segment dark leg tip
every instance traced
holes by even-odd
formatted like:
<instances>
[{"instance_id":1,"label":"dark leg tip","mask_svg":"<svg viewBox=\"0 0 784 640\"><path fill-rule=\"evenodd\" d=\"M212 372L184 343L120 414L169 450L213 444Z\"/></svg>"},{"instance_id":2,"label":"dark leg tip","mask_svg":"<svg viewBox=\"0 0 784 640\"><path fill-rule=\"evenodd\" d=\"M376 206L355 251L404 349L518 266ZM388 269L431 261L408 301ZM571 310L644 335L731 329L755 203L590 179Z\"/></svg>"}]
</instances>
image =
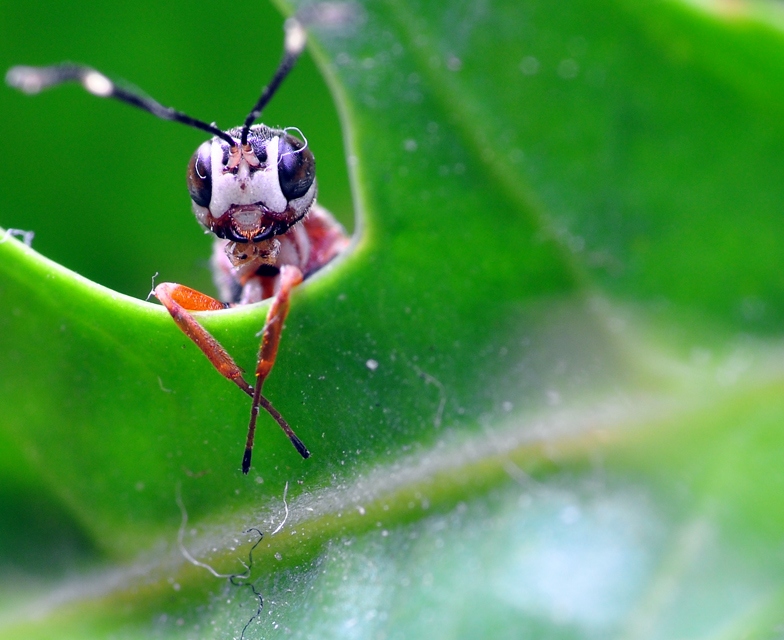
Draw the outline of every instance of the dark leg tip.
<instances>
[{"instance_id":1,"label":"dark leg tip","mask_svg":"<svg viewBox=\"0 0 784 640\"><path fill-rule=\"evenodd\" d=\"M243 474L247 475L251 466L252 449L249 448L245 450L242 463L242 470Z\"/></svg>"},{"instance_id":2,"label":"dark leg tip","mask_svg":"<svg viewBox=\"0 0 784 640\"><path fill-rule=\"evenodd\" d=\"M291 442L303 458L306 459L310 457L310 453L301 440L295 436L290 438Z\"/></svg>"}]
</instances>

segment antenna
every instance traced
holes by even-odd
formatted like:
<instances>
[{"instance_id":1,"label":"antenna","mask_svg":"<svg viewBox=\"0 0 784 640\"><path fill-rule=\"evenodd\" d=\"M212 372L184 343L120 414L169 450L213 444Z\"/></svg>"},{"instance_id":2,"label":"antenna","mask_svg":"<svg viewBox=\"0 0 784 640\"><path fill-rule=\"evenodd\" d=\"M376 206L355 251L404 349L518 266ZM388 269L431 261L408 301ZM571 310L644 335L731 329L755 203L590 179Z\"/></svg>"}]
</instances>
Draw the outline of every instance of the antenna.
<instances>
[{"instance_id":1,"label":"antenna","mask_svg":"<svg viewBox=\"0 0 784 640\"><path fill-rule=\"evenodd\" d=\"M121 88L103 74L89 67L68 63L43 67L17 66L11 68L6 75L7 84L29 94L36 94L45 89L71 81L79 82L88 92L99 97L113 98L141 109L163 119L175 121L207 132L224 140L232 147L236 147L236 141L227 133L212 125L160 104L154 100L133 91ZM263 90L257 102L244 121L240 143L245 146L252 125L259 117L263 109L270 101L282 82L290 72L304 49L306 41L306 32L301 23L295 18L288 18L285 23L284 55L271 81Z\"/></svg>"},{"instance_id":2,"label":"antenna","mask_svg":"<svg viewBox=\"0 0 784 640\"><path fill-rule=\"evenodd\" d=\"M306 32L301 23L295 18L288 18L284 24L285 35L284 46L284 55L271 81L263 90L257 102L245 120L243 126L240 143L246 145L249 132L252 125L260 116L263 109L270 101L280 85L292 69L303 50L306 42Z\"/></svg>"},{"instance_id":3,"label":"antenna","mask_svg":"<svg viewBox=\"0 0 784 640\"><path fill-rule=\"evenodd\" d=\"M67 63L43 67L18 66L12 67L6 74L6 83L28 94L36 94L45 89L67 82L75 81L80 83L88 92L99 97L112 98L139 108L165 120L172 120L207 132L224 140L234 148L237 144L232 137L215 126L194 118L170 108L164 107L153 99L119 87L103 74L89 67Z\"/></svg>"}]
</instances>

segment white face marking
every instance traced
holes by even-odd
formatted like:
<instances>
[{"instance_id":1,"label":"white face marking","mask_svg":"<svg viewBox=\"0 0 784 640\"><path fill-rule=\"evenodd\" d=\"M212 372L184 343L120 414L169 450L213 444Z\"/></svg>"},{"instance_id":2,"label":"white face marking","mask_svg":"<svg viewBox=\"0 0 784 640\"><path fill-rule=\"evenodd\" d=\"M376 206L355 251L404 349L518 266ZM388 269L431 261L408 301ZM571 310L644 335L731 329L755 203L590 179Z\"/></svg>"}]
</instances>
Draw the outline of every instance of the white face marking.
<instances>
[{"instance_id":1,"label":"white face marking","mask_svg":"<svg viewBox=\"0 0 784 640\"><path fill-rule=\"evenodd\" d=\"M241 160L237 174L224 173L223 152L220 141L213 141L211 152L212 174L212 197L209 208L214 218L219 218L233 205L247 205L260 202L270 210L279 213L285 212L288 202L280 188L278 172L278 148L279 138L275 136L266 142L267 159L260 169L251 173L247 161Z\"/></svg>"}]
</instances>

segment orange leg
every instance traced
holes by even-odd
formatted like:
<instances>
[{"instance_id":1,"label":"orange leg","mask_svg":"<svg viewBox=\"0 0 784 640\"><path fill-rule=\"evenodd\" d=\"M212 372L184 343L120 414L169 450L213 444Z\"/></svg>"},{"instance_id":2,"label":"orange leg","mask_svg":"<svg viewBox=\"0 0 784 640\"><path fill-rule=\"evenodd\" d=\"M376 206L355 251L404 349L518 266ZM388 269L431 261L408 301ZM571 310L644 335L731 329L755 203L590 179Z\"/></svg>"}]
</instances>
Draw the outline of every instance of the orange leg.
<instances>
[{"instance_id":1,"label":"orange leg","mask_svg":"<svg viewBox=\"0 0 784 640\"><path fill-rule=\"evenodd\" d=\"M259 406L264 407L278 422L294 446L304 459L311 455L306 447L280 415L262 395L262 387L274 364L285 318L288 314L290 294L293 288L302 282L302 272L296 267L287 265L282 267L280 272L279 289L271 304L263 330L256 373L256 379L245 450L242 465L243 473L247 474L250 468Z\"/></svg>"},{"instance_id":2,"label":"orange leg","mask_svg":"<svg viewBox=\"0 0 784 640\"><path fill-rule=\"evenodd\" d=\"M231 356L225 350L194 318L188 311L201 311L226 309L226 305L208 296L183 285L171 283L162 283L155 288L154 294L167 310L180 328L199 348L207 357L220 374L239 386L242 390L251 395L253 389L242 377L243 370L236 364Z\"/></svg>"},{"instance_id":3,"label":"orange leg","mask_svg":"<svg viewBox=\"0 0 784 640\"><path fill-rule=\"evenodd\" d=\"M259 406L263 407L279 424L300 454L306 459L310 455L307 449L281 415L261 393L263 384L274 364L285 318L288 312L291 289L302 281L302 274L296 267L283 266L280 275L280 287L271 304L263 330L256 375L255 388L248 384L242 376L243 371L221 345L195 319L189 311L222 310L226 305L206 295L182 285L170 283L162 283L156 287L154 293L183 332L197 345L219 372L253 398L247 439L242 465L243 474L249 472Z\"/></svg>"}]
</instances>

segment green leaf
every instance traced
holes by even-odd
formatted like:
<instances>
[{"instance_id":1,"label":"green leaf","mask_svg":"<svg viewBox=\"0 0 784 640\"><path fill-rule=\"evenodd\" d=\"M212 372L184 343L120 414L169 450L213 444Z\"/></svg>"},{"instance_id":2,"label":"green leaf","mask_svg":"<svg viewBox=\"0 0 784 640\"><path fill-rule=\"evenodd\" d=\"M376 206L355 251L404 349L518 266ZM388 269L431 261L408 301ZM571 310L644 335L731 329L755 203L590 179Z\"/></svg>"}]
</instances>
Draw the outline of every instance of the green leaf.
<instances>
[{"instance_id":1,"label":"green leaf","mask_svg":"<svg viewBox=\"0 0 784 640\"><path fill-rule=\"evenodd\" d=\"M318 159L321 201L351 227L350 180L357 241L351 250L295 292L276 368L264 389L314 454L303 462L270 419L260 424L251 475L239 471L249 407L246 396L220 377L159 306L143 301L152 276L210 289L205 264L210 245L188 217L184 185L172 183L201 139L194 132L66 88L32 98L1 91L8 132L3 226L36 231L32 249L8 235L0 245L0 396L4 410L0 425L0 633L4 638L199 637L601 638L774 637L782 622L784 354L783 184L778 164L784 140L784 44L777 5L573 0L557 5L526 0L350 4L352 21L312 27L310 50L331 90L343 123L344 147L338 141L329 99L309 60L304 60L265 115L265 122L302 128ZM194 5L172 11L142 1L127 9L90 5L10 8L3 21L3 61L32 64L74 59L134 82L157 99L224 127L238 123L277 61L281 21L272 8ZM267 304L199 316L246 371L253 368Z\"/></svg>"}]
</instances>

